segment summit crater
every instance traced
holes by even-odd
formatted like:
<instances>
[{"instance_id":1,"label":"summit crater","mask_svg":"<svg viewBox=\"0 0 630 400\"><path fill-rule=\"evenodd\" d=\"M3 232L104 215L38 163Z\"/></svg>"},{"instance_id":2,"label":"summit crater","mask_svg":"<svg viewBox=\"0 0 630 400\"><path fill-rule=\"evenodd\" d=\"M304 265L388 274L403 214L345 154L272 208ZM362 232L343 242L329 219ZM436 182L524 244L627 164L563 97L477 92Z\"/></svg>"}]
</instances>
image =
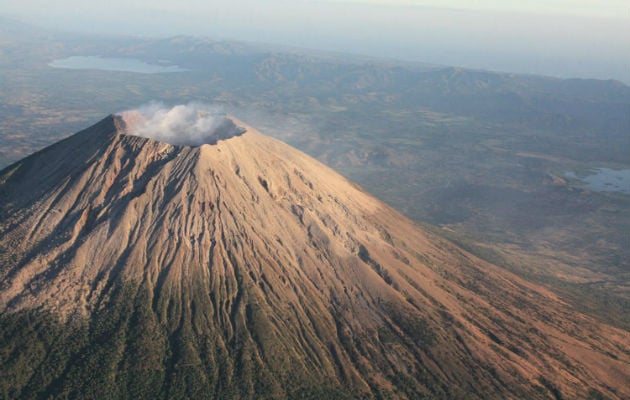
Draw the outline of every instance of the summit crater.
<instances>
[{"instance_id":1,"label":"summit crater","mask_svg":"<svg viewBox=\"0 0 630 400\"><path fill-rule=\"evenodd\" d=\"M200 146L204 144L216 144L219 140L223 140L243 134L246 129L235 124L231 118L219 110L211 106L198 103L192 103L170 107L165 106L159 103L152 103L145 106L132 110L125 111L116 115L121 133L128 135L143 137L180 146Z\"/></svg>"}]
</instances>

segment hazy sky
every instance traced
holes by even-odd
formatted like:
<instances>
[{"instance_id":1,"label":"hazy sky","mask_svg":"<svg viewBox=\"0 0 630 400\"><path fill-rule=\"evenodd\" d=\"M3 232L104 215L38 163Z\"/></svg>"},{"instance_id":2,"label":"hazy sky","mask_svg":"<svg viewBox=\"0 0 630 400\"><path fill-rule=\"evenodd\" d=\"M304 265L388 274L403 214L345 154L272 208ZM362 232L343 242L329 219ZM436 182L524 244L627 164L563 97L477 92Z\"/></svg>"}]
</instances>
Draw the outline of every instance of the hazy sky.
<instances>
[{"instance_id":1,"label":"hazy sky","mask_svg":"<svg viewBox=\"0 0 630 400\"><path fill-rule=\"evenodd\" d=\"M111 0L107 1L59 0L52 2L48 0L0 0L0 13L21 17L31 22L72 30L156 36L188 34L266 42L460 66L571 77L615 78L630 83L630 0L354 0L179 0Z\"/></svg>"}]
</instances>

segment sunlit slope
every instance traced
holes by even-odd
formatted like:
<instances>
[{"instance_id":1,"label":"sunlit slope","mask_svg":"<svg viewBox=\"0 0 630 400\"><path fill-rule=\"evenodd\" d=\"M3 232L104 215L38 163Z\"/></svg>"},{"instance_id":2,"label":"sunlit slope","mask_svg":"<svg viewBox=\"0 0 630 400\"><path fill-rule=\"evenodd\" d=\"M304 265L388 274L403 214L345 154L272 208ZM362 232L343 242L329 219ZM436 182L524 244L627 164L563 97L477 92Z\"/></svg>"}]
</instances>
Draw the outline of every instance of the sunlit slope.
<instances>
[{"instance_id":1,"label":"sunlit slope","mask_svg":"<svg viewBox=\"0 0 630 400\"><path fill-rule=\"evenodd\" d=\"M584 398L601 395L620 399L630 396L630 334L598 323L577 313L551 293L483 261L419 227L316 160L235 120L246 132L211 145L178 146L127 135L125 120L110 116L96 125L23 160L0 172L0 397L163 398L512 398Z\"/></svg>"}]
</instances>

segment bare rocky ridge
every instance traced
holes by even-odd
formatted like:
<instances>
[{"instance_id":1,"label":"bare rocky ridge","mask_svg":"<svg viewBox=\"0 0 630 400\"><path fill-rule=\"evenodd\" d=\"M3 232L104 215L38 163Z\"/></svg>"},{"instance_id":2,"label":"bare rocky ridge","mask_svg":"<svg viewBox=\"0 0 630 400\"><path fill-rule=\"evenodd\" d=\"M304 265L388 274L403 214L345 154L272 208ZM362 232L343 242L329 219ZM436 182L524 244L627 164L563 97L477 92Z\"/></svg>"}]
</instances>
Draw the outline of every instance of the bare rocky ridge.
<instances>
[{"instance_id":1,"label":"bare rocky ridge","mask_svg":"<svg viewBox=\"0 0 630 400\"><path fill-rule=\"evenodd\" d=\"M237 121L245 133L198 147L178 146L126 134L122 118L111 116L96 125L0 171L0 355L4 397L282 398L599 398L630 398L630 333L597 323L578 313L552 293L477 258L415 224L314 159Z\"/></svg>"}]
</instances>

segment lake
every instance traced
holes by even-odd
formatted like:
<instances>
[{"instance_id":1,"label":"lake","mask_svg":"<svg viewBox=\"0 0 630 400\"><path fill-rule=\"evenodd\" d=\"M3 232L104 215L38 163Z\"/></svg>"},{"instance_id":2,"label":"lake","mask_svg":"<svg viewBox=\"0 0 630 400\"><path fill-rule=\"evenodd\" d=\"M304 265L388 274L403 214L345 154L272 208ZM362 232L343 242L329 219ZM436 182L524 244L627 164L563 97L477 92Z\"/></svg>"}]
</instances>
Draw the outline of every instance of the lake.
<instances>
[{"instance_id":1,"label":"lake","mask_svg":"<svg viewBox=\"0 0 630 400\"><path fill-rule=\"evenodd\" d=\"M184 72L188 70L175 65L169 65L149 64L139 59L131 58L120 58L96 56L72 56L67 58L55 60L48 65L54 68L77 69L83 69L130 72L148 74L163 73Z\"/></svg>"},{"instance_id":2,"label":"lake","mask_svg":"<svg viewBox=\"0 0 630 400\"><path fill-rule=\"evenodd\" d=\"M618 192L630 194L630 169L615 170L607 168L596 168L591 175L580 177L576 176L575 173L570 172L566 174L567 177L581 180L589 190L603 192Z\"/></svg>"}]
</instances>

